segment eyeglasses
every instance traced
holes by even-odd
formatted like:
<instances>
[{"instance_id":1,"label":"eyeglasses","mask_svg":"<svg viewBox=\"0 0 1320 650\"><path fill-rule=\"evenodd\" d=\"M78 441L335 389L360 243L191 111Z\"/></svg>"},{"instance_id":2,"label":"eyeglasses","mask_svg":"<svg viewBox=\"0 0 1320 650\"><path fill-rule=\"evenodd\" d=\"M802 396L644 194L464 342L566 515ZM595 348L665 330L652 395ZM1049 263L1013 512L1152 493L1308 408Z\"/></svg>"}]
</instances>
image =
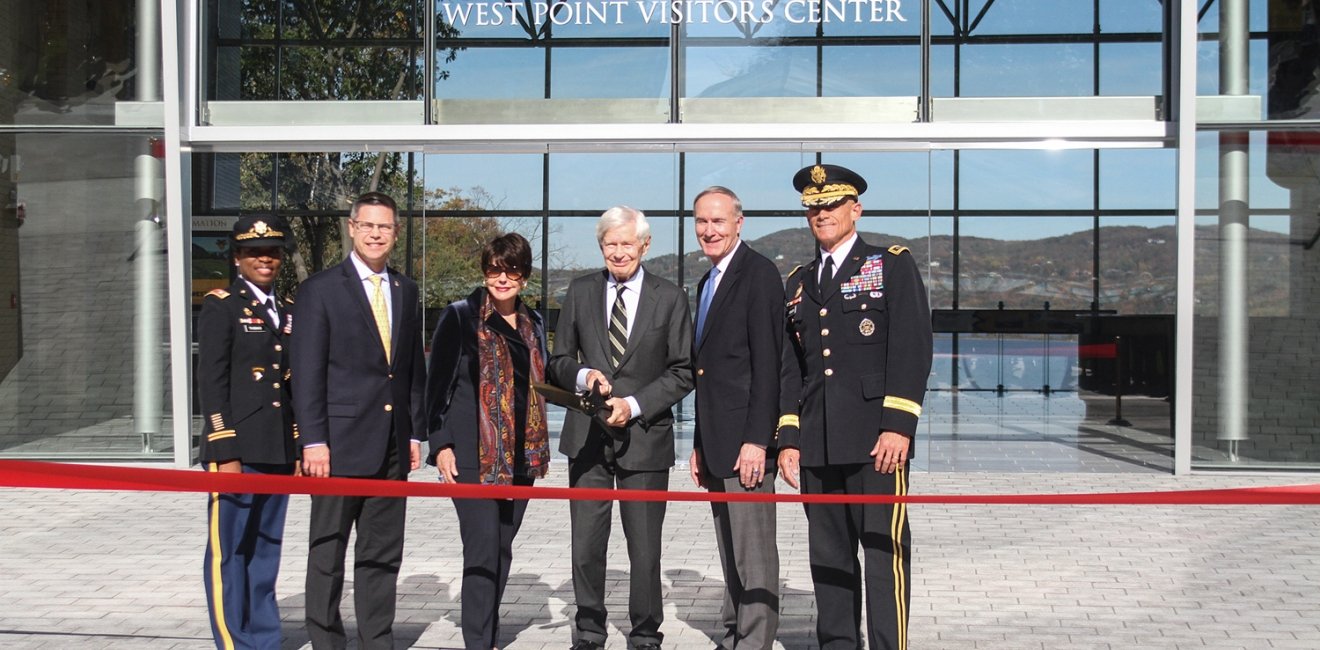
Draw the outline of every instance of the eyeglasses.
<instances>
[{"instance_id":1,"label":"eyeglasses","mask_svg":"<svg viewBox=\"0 0 1320 650\"><path fill-rule=\"evenodd\" d=\"M360 233L370 233L374 231L378 231L383 235L391 235L396 229L396 224L382 224L366 222L362 222L357 220L350 220L350 224Z\"/></svg>"},{"instance_id":2,"label":"eyeglasses","mask_svg":"<svg viewBox=\"0 0 1320 650\"><path fill-rule=\"evenodd\" d=\"M506 276L511 281L520 281L525 275L521 272L498 267L487 268L484 272L485 277L489 279L495 279L502 275Z\"/></svg>"}]
</instances>

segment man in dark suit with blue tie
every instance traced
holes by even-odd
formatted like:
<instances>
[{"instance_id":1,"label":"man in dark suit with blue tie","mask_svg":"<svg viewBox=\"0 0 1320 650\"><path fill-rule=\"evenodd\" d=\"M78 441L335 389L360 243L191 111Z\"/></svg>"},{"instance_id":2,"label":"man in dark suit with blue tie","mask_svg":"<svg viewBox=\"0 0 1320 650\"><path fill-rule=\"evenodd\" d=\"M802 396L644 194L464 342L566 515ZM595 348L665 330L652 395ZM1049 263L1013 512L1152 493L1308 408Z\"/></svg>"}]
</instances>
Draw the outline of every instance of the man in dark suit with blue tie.
<instances>
[{"instance_id":1,"label":"man in dark suit with blue tie","mask_svg":"<svg viewBox=\"0 0 1320 650\"><path fill-rule=\"evenodd\" d=\"M698 194L694 203L695 230L700 245L713 266L701 280L693 356L696 369L696 429L689 470L695 483L714 492L774 492L775 429L779 414L781 356L784 330L781 276L773 263L739 239L744 218L739 198L730 190L716 185ZM718 647L727 650L768 650L773 647L779 620L779 566L776 539L775 504L771 503L711 503L726 588L722 612L723 634Z\"/></svg>"},{"instance_id":2,"label":"man in dark suit with blue tie","mask_svg":"<svg viewBox=\"0 0 1320 650\"><path fill-rule=\"evenodd\" d=\"M556 329L553 354L547 373L552 384L581 389L598 384L607 390L612 411L606 421L573 411L566 414L559 450L569 458L569 479L571 487L666 490L675 458L672 406L692 389L690 312L685 294L677 285L645 270L640 263L650 245L650 227L642 211L618 205L603 213L595 229L607 269L574 279L567 292ZM629 556L629 637L634 650L659 650L663 641L660 556L666 502L621 502L619 510ZM570 501L573 572L576 605L574 650L600 650L606 644L605 571L611 524L612 501Z\"/></svg>"},{"instance_id":3,"label":"man in dark suit with blue tie","mask_svg":"<svg viewBox=\"0 0 1320 650\"><path fill-rule=\"evenodd\" d=\"M294 409L300 423L304 474L313 477L353 477L402 480L420 465L420 437L425 433L425 370L418 285L386 265L398 232L397 209L391 197L371 191L354 202L348 224L354 246L347 260L306 280L299 289L294 317L297 329L292 351ZM306 593L306 624L313 648L345 648L346 635L339 607L343 587L345 554L350 533L356 525L354 598L360 648L392 648L397 579L403 556L405 505L404 498L312 496Z\"/></svg>"}]
</instances>

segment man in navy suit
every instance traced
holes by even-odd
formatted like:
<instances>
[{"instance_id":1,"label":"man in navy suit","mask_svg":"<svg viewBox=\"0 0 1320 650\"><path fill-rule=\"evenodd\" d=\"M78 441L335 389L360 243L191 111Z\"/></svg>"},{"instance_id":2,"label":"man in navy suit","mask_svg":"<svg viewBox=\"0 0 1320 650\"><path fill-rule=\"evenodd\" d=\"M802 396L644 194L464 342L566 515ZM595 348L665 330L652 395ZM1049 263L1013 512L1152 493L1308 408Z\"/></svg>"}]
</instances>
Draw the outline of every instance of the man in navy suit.
<instances>
[{"instance_id":1,"label":"man in navy suit","mask_svg":"<svg viewBox=\"0 0 1320 650\"><path fill-rule=\"evenodd\" d=\"M730 190L716 185L699 193L694 203L695 230L700 245L713 266L700 282L693 356L696 369L696 421L694 445L689 465L694 482L714 492L774 492L775 429L779 414L781 356L784 334L784 312L780 274L772 262L739 239L743 218L740 199ZM779 621L779 566L776 539L775 505L771 503L711 503L726 588L722 612L724 634L718 646L725 649L769 650L773 645Z\"/></svg>"},{"instance_id":2,"label":"man in navy suit","mask_svg":"<svg viewBox=\"0 0 1320 650\"><path fill-rule=\"evenodd\" d=\"M391 197L371 191L353 203L349 224L353 248L347 260L306 280L300 288L294 316L299 335L293 342L294 407L300 424L304 474L313 477L354 477L401 480L420 465L420 437L425 431L425 373L418 285L386 265L398 233L397 208ZM343 587L345 554L350 533L356 525L354 587L359 641L362 648L392 648L397 579L403 553L405 506L404 498L312 496L306 593L306 624L313 648L345 648L346 636L339 605Z\"/></svg>"}]
</instances>

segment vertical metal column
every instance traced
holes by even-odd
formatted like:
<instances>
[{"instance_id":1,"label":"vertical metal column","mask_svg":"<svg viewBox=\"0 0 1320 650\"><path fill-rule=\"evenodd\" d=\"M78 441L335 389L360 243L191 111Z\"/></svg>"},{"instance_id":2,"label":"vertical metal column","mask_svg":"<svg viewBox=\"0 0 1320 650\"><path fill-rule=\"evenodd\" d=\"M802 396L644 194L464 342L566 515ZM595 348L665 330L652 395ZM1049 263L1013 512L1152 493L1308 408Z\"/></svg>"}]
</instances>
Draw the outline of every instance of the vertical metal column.
<instances>
[{"instance_id":1,"label":"vertical metal column","mask_svg":"<svg viewBox=\"0 0 1320 650\"><path fill-rule=\"evenodd\" d=\"M160 307L163 280L160 265L160 252L163 247L161 228L157 207L160 196L160 162L152 155L154 146L148 145L137 156L135 162L135 201L142 219L135 223L136 253L134 258L135 290L135 350L134 429L141 436L142 452L152 452L154 441L161 430L163 393L161 319ZM159 5L151 0L138 0L137 5L136 78L136 100L140 102L157 102L161 100L159 50L160 36Z\"/></svg>"},{"instance_id":2,"label":"vertical metal column","mask_svg":"<svg viewBox=\"0 0 1320 650\"><path fill-rule=\"evenodd\" d=\"M920 100L918 106L918 122L928 122L932 120L931 110L932 100L931 96L930 53L932 40L931 35L931 11L930 0L922 0L921 6L921 29L920 38L921 60Z\"/></svg>"},{"instance_id":3,"label":"vertical metal column","mask_svg":"<svg viewBox=\"0 0 1320 650\"><path fill-rule=\"evenodd\" d=\"M1166 67L1170 77L1166 85L1166 103L1170 119L1176 123L1177 175L1177 284L1174 339L1175 343L1173 422L1174 438L1174 474L1186 474L1191 471L1194 332L1195 305L1194 301L1196 176L1197 135L1196 131L1197 75L1197 0L1181 0L1176 3L1166 3L1166 32L1169 36L1169 55L1174 63Z\"/></svg>"},{"instance_id":4,"label":"vertical metal column","mask_svg":"<svg viewBox=\"0 0 1320 650\"><path fill-rule=\"evenodd\" d=\"M1237 131L1221 133L1219 137L1219 207L1220 261L1218 439L1227 442L1230 461L1238 461L1238 443L1246 439L1248 350L1247 291L1247 238L1249 197L1248 176L1249 133ZM1248 0L1219 0L1220 91L1223 96L1247 95L1249 68Z\"/></svg>"}]
</instances>

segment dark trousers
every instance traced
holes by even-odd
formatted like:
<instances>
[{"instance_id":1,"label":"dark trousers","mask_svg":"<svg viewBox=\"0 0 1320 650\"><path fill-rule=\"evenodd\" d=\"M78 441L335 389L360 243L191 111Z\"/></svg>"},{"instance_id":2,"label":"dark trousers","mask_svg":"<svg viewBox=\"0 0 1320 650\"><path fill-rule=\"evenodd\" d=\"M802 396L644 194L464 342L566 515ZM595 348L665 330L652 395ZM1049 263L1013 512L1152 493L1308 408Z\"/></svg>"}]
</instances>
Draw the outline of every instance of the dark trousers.
<instances>
[{"instance_id":1,"label":"dark trousers","mask_svg":"<svg viewBox=\"0 0 1320 650\"><path fill-rule=\"evenodd\" d=\"M906 650L908 614L910 599L910 535L906 504L807 504L809 552L818 613L817 636L821 650L861 648L862 589L865 582L868 647L873 650ZM900 468L891 474L878 474L870 463L803 468L802 480L803 494L906 495L908 486L907 468ZM865 564L864 574L858 560L857 548L860 541Z\"/></svg>"},{"instance_id":2,"label":"dark trousers","mask_svg":"<svg viewBox=\"0 0 1320 650\"><path fill-rule=\"evenodd\" d=\"M345 558L350 532L356 527L354 578L354 603L361 649L392 648L398 574L402 563L406 506L406 499L396 497L361 497L311 496L308 566L306 580L306 626L313 648L340 650L346 647L346 635L340 608L345 572ZM372 478L406 479L392 440L383 467Z\"/></svg>"},{"instance_id":3,"label":"dark trousers","mask_svg":"<svg viewBox=\"0 0 1320 650\"><path fill-rule=\"evenodd\" d=\"M631 624L629 636L634 645L661 642L664 635L658 631L663 618L660 565L661 541L666 502L619 502L620 515L630 563L629 619ZM611 527L613 501L574 501L569 502L572 537L573 580L577 611L575 619L575 639L605 644L607 615L605 604L606 558ZM613 463L570 459L570 487L668 490L669 471L630 471L618 468Z\"/></svg>"},{"instance_id":4,"label":"dark trousers","mask_svg":"<svg viewBox=\"0 0 1320 650\"><path fill-rule=\"evenodd\" d=\"M208 540L204 555L204 582L214 640L219 649L279 649L281 642L280 617L275 593L288 500L288 495L210 493L208 500ZM293 465L244 464L243 473L288 475L293 473ZM216 472L216 463L209 463L208 471Z\"/></svg>"},{"instance_id":5,"label":"dark trousers","mask_svg":"<svg viewBox=\"0 0 1320 650\"><path fill-rule=\"evenodd\" d=\"M458 517L463 548L463 576L461 590L461 624L465 647L469 650L489 650L499 645L499 611L512 564L512 545L522 523L528 500L490 499L454 499L454 506ZM478 471L474 469L463 469L458 478L459 483L476 483ZM531 486L534 480L516 477L514 485Z\"/></svg>"},{"instance_id":6,"label":"dark trousers","mask_svg":"<svg viewBox=\"0 0 1320 650\"><path fill-rule=\"evenodd\" d=\"M774 503L758 503L712 502L711 506L726 587L721 619L725 634L718 646L727 650L770 650L773 646L779 623L779 561L776 536L776 507ZM774 493L775 472L770 471L758 487L748 490L741 486L738 476L722 479L712 477L707 472L706 484L711 492L745 492Z\"/></svg>"}]
</instances>

